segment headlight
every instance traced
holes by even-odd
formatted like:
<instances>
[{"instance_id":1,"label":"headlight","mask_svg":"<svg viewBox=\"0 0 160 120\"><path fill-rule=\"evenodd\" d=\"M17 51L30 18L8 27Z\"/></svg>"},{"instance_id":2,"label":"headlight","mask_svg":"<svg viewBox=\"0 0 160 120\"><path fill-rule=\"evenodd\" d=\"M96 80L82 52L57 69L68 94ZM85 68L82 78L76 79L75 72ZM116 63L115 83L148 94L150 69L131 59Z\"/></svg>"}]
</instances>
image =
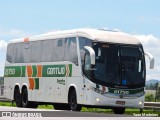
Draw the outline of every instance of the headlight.
<instances>
[{"instance_id":1,"label":"headlight","mask_svg":"<svg viewBox=\"0 0 160 120\"><path fill-rule=\"evenodd\" d=\"M99 98L96 98L96 100L97 102L101 102Z\"/></svg>"},{"instance_id":2,"label":"headlight","mask_svg":"<svg viewBox=\"0 0 160 120\"><path fill-rule=\"evenodd\" d=\"M140 105L144 104L143 103L143 101L141 101L137 104Z\"/></svg>"}]
</instances>

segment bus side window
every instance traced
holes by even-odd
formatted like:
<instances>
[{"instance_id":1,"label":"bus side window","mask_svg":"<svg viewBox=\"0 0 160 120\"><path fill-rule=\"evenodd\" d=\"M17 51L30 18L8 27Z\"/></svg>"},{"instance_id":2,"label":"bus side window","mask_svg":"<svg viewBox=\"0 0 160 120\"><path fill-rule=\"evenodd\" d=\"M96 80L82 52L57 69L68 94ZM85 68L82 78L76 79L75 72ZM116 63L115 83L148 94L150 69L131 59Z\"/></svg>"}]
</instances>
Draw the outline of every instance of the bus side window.
<instances>
[{"instance_id":1,"label":"bus side window","mask_svg":"<svg viewBox=\"0 0 160 120\"><path fill-rule=\"evenodd\" d=\"M41 61L44 62L51 62L52 61L52 57L54 48L54 40L45 40L43 41L42 50L43 48L42 52Z\"/></svg>"},{"instance_id":2,"label":"bus side window","mask_svg":"<svg viewBox=\"0 0 160 120\"><path fill-rule=\"evenodd\" d=\"M64 56L66 44L64 37L63 39L59 39L55 40L55 43L53 52L52 61L63 61L64 60Z\"/></svg>"},{"instance_id":3,"label":"bus side window","mask_svg":"<svg viewBox=\"0 0 160 120\"><path fill-rule=\"evenodd\" d=\"M42 42L44 41L34 41L36 42L31 42L32 49L31 50L30 58L30 62L40 62L41 61L42 47Z\"/></svg>"},{"instance_id":4,"label":"bus side window","mask_svg":"<svg viewBox=\"0 0 160 120\"><path fill-rule=\"evenodd\" d=\"M7 51L7 57L6 58L8 62L12 63L13 59L14 51L14 44L12 43L10 44L8 44Z\"/></svg>"},{"instance_id":5,"label":"bus side window","mask_svg":"<svg viewBox=\"0 0 160 120\"><path fill-rule=\"evenodd\" d=\"M16 43L14 49L13 62L14 63L21 63L22 61L22 43Z\"/></svg>"},{"instance_id":6,"label":"bus side window","mask_svg":"<svg viewBox=\"0 0 160 120\"><path fill-rule=\"evenodd\" d=\"M21 58L22 56L22 61L20 62L25 63L31 62L30 61L31 47L31 42L26 42L22 43L22 54Z\"/></svg>"},{"instance_id":7,"label":"bus side window","mask_svg":"<svg viewBox=\"0 0 160 120\"><path fill-rule=\"evenodd\" d=\"M74 38L68 38L66 39L67 41L66 49L65 54L65 59L66 61L70 61L74 63L76 65L78 65L78 61L77 48L77 44L75 36Z\"/></svg>"},{"instance_id":8,"label":"bus side window","mask_svg":"<svg viewBox=\"0 0 160 120\"><path fill-rule=\"evenodd\" d=\"M92 46L92 44L91 40L88 39L83 37L79 37L79 44L80 52L82 67L84 64L84 59L86 51L84 48L84 46Z\"/></svg>"}]
</instances>

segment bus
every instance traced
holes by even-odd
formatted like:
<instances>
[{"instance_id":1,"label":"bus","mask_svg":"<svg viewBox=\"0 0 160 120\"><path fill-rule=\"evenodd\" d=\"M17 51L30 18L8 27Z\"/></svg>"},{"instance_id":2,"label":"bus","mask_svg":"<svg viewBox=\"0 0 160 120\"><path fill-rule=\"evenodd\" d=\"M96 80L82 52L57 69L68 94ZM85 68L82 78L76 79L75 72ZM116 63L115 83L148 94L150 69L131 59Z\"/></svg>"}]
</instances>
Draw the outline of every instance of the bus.
<instances>
[{"instance_id":1,"label":"bus","mask_svg":"<svg viewBox=\"0 0 160 120\"><path fill-rule=\"evenodd\" d=\"M113 109L114 113L121 114L125 113L125 107L142 109L144 105L146 72L145 54L150 58L150 68L154 68L154 58L150 53L144 52L142 44L134 37L126 33L114 31L99 29L84 28L82 29L78 29L59 31L52 32L36 36L20 39L15 39L10 41L7 47L7 51L4 74L5 97L14 101L15 101L17 107L32 108L36 108L40 104L50 104L54 105L54 108L60 110L65 110L80 111L83 106L108 108Z\"/></svg>"}]
</instances>

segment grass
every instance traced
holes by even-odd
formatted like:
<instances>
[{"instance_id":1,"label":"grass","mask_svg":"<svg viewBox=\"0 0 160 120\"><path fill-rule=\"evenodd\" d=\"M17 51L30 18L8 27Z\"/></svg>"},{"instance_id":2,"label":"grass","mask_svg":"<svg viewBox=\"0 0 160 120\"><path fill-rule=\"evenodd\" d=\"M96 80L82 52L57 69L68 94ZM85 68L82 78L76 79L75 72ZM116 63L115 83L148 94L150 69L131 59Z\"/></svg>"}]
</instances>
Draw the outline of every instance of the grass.
<instances>
[{"instance_id":1,"label":"grass","mask_svg":"<svg viewBox=\"0 0 160 120\"><path fill-rule=\"evenodd\" d=\"M38 109L54 109L53 105L38 105Z\"/></svg>"},{"instance_id":2,"label":"grass","mask_svg":"<svg viewBox=\"0 0 160 120\"><path fill-rule=\"evenodd\" d=\"M82 107L82 110L80 111L85 112L91 112L102 113L106 113L113 114L112 110L111 109L107 109L95 108L90 108ZM139 109L131 108L127 108L125 112L125 114L132 115L134 114L132 113L140 114L140 110ZM160 112L159 111L155 111L151 109L144 109L142 113L149 114L158 114L158 116L160 116ZM39 104L38 109L54 109L53 105L40 105ZM0 102L0 106L8 106L12 107L10 106L14 107L16 106L15 103L12 105L14 106L12 106L11 102Z\"/></svg>"},{"instance_id":3,"label":"grass","mask_svg":"<svg viewBox=\"0 0 160 120\"><path fill-rule=\"evenodd\" d=\"M83 107L81 111L86 112L92 112L103 113L107 113L114 114L112 110L113 109L108 109L94 108L89 108ZM125 114L132 115L134 114L132 113L137 114L141 114L140 111L140 109L132 108L126 108L125 113ZM143 112L141 113L150 114L158 114L158 116L160 116L160 112L158 111L157 111L150 109L143 109Z\"/></svg>"},{"instance_id":4,"label":"grass","mask_svg":"<svg viewBox=\"0 0 160 120\"><path fill-rule=\"evenodd\" d=\"M15 105L16 107L15 102L13 106L12 106L11 102L0 102L0 106L6 106L15 107Z\"/></svg>"}]
</instances>

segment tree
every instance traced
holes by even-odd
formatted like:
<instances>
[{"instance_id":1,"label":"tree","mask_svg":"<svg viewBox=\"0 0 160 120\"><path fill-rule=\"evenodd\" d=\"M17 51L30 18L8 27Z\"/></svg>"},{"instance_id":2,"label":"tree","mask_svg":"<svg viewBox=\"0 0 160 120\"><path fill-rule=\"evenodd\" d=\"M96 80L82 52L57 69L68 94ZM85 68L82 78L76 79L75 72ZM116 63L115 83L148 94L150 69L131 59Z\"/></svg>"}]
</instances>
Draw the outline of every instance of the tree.
<instances>
[{"instance_id":1,"label":"tree","mask_svg":"<svg viewBox=\"0 0 160 120\"><path fill-rule=\"evenodd\" d=\"M151 102L154 101L154 95L152 94L146 94L145 99L145 101Z\"/></svg>"}]
</instances>

